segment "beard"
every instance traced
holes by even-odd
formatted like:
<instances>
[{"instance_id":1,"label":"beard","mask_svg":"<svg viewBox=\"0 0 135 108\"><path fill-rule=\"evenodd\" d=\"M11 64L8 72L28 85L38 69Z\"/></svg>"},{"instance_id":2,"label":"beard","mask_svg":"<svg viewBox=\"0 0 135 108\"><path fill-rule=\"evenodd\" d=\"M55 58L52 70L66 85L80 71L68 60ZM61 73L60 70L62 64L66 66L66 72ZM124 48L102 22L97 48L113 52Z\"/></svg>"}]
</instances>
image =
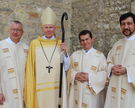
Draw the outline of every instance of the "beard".
<instances>
[{"instance_id":1,"label":"beard","mask_svg":"<svg viewBox=\"0 0 135 108\"><path fill-rule=\"evenodd\" d=\"M135 31L135 29L133 30L128 29L124 29L122 33L126 36L128 37L132 35Z\"/></svg>"}]
</instances>

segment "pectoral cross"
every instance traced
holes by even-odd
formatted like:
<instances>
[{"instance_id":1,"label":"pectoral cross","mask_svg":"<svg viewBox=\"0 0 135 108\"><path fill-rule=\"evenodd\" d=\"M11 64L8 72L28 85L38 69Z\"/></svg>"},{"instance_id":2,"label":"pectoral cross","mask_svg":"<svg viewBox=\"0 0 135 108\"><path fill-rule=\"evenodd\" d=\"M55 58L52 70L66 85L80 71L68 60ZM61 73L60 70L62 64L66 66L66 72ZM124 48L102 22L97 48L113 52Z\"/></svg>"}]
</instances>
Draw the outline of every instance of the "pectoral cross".
<instances>
[{"instance_id":1,"label":"pectoral cross","mask_svg":"<svg viewBox=\"0 0 135 108\"><path fill-rule=\"evenodd\" d=\"M50 73L50 70L54 67L48 66L45 67L48 69L48 73Z\"/></svg>"}]
</instances>

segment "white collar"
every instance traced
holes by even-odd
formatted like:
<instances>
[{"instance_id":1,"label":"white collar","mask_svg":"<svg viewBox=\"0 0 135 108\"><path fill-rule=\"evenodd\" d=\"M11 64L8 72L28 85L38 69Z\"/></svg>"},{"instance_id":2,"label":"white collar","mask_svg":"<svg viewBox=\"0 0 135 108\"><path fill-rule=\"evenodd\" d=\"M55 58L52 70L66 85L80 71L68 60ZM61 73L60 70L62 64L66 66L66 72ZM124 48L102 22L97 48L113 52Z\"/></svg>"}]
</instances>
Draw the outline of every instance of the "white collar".
<instances>
[{"instance_id":1,"label":"white collar","mask_svg":"<svg viewBox=\"0 0 135 108\"><path fill-rule=\"evenodd\" d=\"M88 53L90 53L94 51L94 48L93 47L88 50L84 50L83 48L83 52L87 54Z\"/></svg>"},{"instance_id":2,"label":"white collar","mask_svg":"<svg viewBox=\"0 0 135 108\"><path fill-rule=\"evenodd\" d=\"M126 40L135 40L135 34L134 34L129 37L130 38L125 37Z\"/></svg>"},{"instance_id":3,"label":"white collar","mask_svg":"<svg viewBox=\"0 0 135 108\"><path fill-rule=\"evenodd\" d=\"M7 39L5 39L7 42L13 45L16 45L22 43L20 41L17 43L13 42L10 38L9 36Z\"/></svg>"},{"instance_id":4,"label":"white collar","mask_svg":"<svg viewBox=\"0 0 135 108\"><path fill-rule=\"evenodd\" d=\"M55 36L50 37L52 38L47 38L45 35L41 37L44 39L53 40L55 39Z\"/></svg>"}]
</instances>

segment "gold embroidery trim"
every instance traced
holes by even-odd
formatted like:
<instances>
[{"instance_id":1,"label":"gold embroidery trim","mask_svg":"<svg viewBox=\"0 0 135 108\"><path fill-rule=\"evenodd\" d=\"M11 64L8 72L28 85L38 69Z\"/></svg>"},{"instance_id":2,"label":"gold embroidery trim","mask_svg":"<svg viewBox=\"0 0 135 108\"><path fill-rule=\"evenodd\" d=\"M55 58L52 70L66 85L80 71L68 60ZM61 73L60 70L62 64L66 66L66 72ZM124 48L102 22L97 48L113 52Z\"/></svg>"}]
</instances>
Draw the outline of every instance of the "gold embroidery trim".
<instances>
[{"instance_id":1,"label":"gold embroidery trim","mask_svg":"<svg viewBox=\"0 0 135 108\"><path fill-rule=\"evenodd\" d=\"M35 90L38 92L51 90L59 89L59 87L57 86L55 87L46 88L40 89Z\"/></svg>"},{"instance_id":2,"label":"gold embroidery trim","mask_svg":"<svg viewBox=\"0 0 135 108\"><path fill-rule=\"evenodd\" d=\"M121 46L117 46L116 50L120 50L121 48Z\"/></svg>"},{"instance_id":3,"label":"gold embroidery trim","mask_svg":"<svg viewBox=\"0 0 135 108\"><path fill-rule=\"evenodd\" d=\"M8 69L9 74L10 73L14 72L14 68L9 68L11 69Z\"/></svg>"},{"instance_id":4,"label":"gold embroidery trim","mask_svg":"<svg viewBox=\"0 0 135 108\"><path fill-rule=\"evenodd\" d=\"M36 84L38 85L42 85L51 84L55 84L60 82L56 81L55 82L51 82L41 83Z\"/></svg>"},{"instance_id":5,"label":"gold embroidery trim","mask_svg":"<svg viewBox=\"0 0 135 108\"><path fill-rule=\"evenodd\" d=\"M9 52L9 49L8 48L4 48L3 51L4 53Z\"/></svg>"},{"instance_id":6,"label":"gold embroidery trim","mask_svg":"<svg viewBox=\"0 0 135 108\"><path fill-rule=\"evenodd\" d=\"M96 94L92 87L91 87L87 85L86 88L90 90L95 96Z\"/></svg>"},{"instance_id":7,"label":"gold embroidery trim","mask_svg":"<svg viewBox=\"0 0 135 108\"><path fill-rule=\"evenodd\" d=\"M18 89L13 89L13 93L16 94L18 93Z\"/></svg>"},{"instance_id":8,"label":"gold embroidery trim","mask_svg":"<svg viewBox=\"0 0 135 108\"><path fill-rule=\"evenodd\" d=\"M82 104L83 107L87 107L87 104L83 103Z\"/></svg>"},{"instance_id":9,"label":"gold embroidery trim","mask_svg":"<svg viewBox=\"0 0 135 108\"><path fill-rule=\"evenodd\" d=\"M83 107L87 107L87 104L83 103L82 104ZM79 101L75 100L75 104L78 104L78 102Z\"/></svg>"},{"instance_id":10,"label":"gold embroidery trim","mask_svg":"<svg viewBox=\"0 0 135 108\"><path fill-rule=\"evenodd\" d=\"M78 62L74 62L74 67L77 68L78 66Z\"/></svg>"},{"instance_id":11,"label":"gold embroidery trim","mask_svg":"<svg viewBox=\"0 0 135 108\"><path fill-rule=\"evenodd\" d=\"M112 89L112 92L116 92L116 88L112 87L111 91Z\"/></svg>"},{"instance_id":12,"label":"gold embroidery trim","mask_svg":"<svg viewBox=\"0 0 135 108\"><path fill-rule=\"evenodd\" d=\"M123 88L121 88L121 93L125 95L127 90Z\"/></svg>"},{"instance_id":13,"label":"gold embroidery trim","mask_svg":"<svg viewBox=\"0 0 135 108\"><path fill-rule=\"evenodd\" d=\"M49 40L41 39L43 38L39 36L37 40L38 40L42 42L43 40L43 46L51 46L55 45L58 40L58 44L57 47L59 48L61 43L61 39L60 41L58 37L57 37L53 40ZM40 44L37 44L36 47L40 46Z\"/></svg>"},{"instance_id":14,"label":"gold embroidery trim","mask_svg":"<svg viewBox=\"0 0 135 108\"><path fill-rule=\"evenodd\" d=\"M97 68L96 66L91 66L91 70L95 71Z\"/></svg>"}]
</instances>

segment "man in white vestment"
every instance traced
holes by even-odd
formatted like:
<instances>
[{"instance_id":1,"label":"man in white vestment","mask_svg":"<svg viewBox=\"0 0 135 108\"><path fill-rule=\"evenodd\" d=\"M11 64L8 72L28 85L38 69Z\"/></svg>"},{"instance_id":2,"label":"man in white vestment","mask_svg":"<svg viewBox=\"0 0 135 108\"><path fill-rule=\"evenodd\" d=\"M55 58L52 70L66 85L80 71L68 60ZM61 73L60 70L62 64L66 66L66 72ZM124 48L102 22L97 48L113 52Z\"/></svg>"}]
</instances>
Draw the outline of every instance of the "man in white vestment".
<instances>
[{"instance_id":1,"label":"man in white vestment","mask_svg":"<svg viewBox=\"0 0 135 108\"><path fill-rule=\"evenodd\" d=\"M23 89L24 81L25 65L25 61L27 54L28 50L28 46L24 43L20 41L21 38L23 34L23 24L19 21L13 21L9 24L8 33L9 33L9 37L7 39L0 41L0 108L24 108L23 105Z\"/></svg>"},{"instance_id":2,"label":"man in white vestment","mask_svg":"<svg viewBox=\"0 0 135 108\"><path fill-rule=\"evenodd\" d=\"M100 94L103 89L104 89L106 80L107 78L107 74L106 70L107 66L106 59L102 52L101 52L97 50L92 47L94 40L90 31L88 30L84 30L79 33L79 38L82 49L74 52L71 57L71 65L69 70L70 70L68 77L69 79L69 101L69 108L102 108L102 100L100 100Z\"/></svg>"},{"instance_id":3,"label":"man in white vestment","mask_svg":"<svg viewBox=\"0 0 135 108\"><path fill-rule=\"evenodd\" d=\"M107 91L107 95L106 99L105 106L104 108L135 108L135 16L133 13L129 12L122 15L121 16L119 22L120 20L120 25L122 33L125 35L125 38L121 39L117 42L116 42L111 50L108 55L107 61L108 65L108 75L110 79L109 86Z\"/></svg>"},{"instance_id":4,"label":"man in white vestment","mask_svg":"<svg viewBox=\"0 0 135 108\"><path fill-rule=\"evenodd\" d=\"M59 99L59 87L60 67L60 59L63 54L64 56L64 69L65 71L63 71L63 85L62 94L63 98L61 100L62 108L67 108L66 97L66 83L65 70L66 72L68 70L70 61L68 60L70 60L67 53L67 46L58 39L60 38L55 36L56 24L57 20L56 15L53 10L49 7L48 7L42 12L41 19L42 26L41 28L44 35L38 37L31 42L27 60L26 69L25 88L24 92L24 96L26 107L27 108L56 108L58 107Z\"/></svg>"}]
</instances>

